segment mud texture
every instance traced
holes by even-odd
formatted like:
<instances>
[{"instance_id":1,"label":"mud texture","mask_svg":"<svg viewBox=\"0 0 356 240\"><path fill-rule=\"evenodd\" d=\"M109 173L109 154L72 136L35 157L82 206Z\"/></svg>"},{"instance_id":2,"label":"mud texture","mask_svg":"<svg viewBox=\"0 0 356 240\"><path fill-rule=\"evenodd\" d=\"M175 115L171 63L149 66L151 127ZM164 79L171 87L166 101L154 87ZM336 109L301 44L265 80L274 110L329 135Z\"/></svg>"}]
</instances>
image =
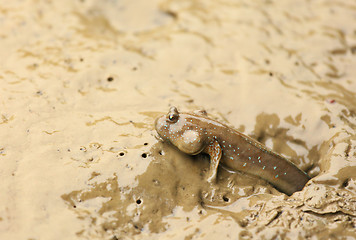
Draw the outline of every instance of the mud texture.
<instances>
[{"instance_id":1,"label":"mud texture","mask_svg":"<svg viewBox=\"0 0 356 240\"><path fill-rule=\"evenodd\" d=\"M17 0L1 2L0 7L0 187L0 239L171 239L356 239L356 3L347 0L287 1L247 0L173 0L74 1ZM262 180L219 167L217 185L209 184L205 179L210 161L206 155L189 156L160 141L153 125L155 118L167 112L170 106L176 106L183 111L205 109L211 117L231 126L258 140L289 159L312 177L303 190L288 197Z\"/></svg>"}]
</instances>

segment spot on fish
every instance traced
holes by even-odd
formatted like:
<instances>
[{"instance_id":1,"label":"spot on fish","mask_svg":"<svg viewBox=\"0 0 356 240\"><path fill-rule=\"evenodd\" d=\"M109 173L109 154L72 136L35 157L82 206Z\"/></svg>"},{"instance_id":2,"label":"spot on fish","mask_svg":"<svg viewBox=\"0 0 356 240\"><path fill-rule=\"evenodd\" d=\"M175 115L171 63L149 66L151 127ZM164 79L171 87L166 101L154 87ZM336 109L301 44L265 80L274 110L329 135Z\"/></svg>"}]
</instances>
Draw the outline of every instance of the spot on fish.
<instances>
[{"instance_id":1,"label":"spot on fish","mask_svg":"<svg viewBox=\"0 0 356 240\"><path fill-rule=\"evenodd\" d=\"M199 133L195 131L191 130L187 131L186 130L184 134L183 135L183 139L186 144L191 144L197 140L199 136ZM200 139L197 141L200 142Z\"/></svg>"}]
</instances>

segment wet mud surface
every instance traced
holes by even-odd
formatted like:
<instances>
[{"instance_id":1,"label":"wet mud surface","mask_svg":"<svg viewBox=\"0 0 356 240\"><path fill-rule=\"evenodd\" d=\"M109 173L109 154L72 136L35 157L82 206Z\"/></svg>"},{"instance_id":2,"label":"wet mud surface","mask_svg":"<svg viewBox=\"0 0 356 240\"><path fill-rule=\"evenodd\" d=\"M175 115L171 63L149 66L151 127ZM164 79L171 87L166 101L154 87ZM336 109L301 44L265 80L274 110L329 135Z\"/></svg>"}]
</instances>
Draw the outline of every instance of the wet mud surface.
<instances>
[{"instance_id":1,"label":"wet mud surface","mask_svg":"<svg viewBox=\"0 0 356 240\"><path fill-rule=\"evenodd\" d=\"M28 1L9 1L0 5L0 160L1 164L0 239L257 239L356 239L356 51L355 5L350 1L285 1L281 3L270 1L87 1ZM211 118L218 120L256 139L287 158L312 177L303 190L288 197L263 180L219 166L217 185L205 181L209 166L209 159L207 155L188 156L160 140L154 128L154 119L167 112L170 106L176 106L183 111L205 109Z\"/></svg>"}]
</instances>

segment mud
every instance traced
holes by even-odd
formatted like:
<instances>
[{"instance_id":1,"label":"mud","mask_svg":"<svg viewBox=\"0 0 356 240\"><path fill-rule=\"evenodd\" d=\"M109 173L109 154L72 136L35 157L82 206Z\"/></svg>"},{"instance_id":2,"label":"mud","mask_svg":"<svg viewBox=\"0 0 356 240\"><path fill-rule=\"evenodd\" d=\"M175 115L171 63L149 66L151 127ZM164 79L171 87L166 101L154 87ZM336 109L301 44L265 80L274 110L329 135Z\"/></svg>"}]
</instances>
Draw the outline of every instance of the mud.
<instances>
[{"instance_id":1,"label":"mud","mask_svg":"<svg viewBox=\"0 0 356 240\"><path fill-rule=\"evenodd\" d=\"M349 1L285 1L281 3L270 1L172 1L166 0L142 1L43 1L25 0L0 3L0 177L0 239L330 239L356 239L356 52L355 5ZM265 181L219 167L217 185L210 184L204 179L209 167L209 159L206 155L189 156L160 141L153 127L154 119L167 111L172 104L185 112L204 108L211 117L227 124L258 140L289 159L312 177L304 189L289 197L275 189Z\"/></svg>"}]
</instances>

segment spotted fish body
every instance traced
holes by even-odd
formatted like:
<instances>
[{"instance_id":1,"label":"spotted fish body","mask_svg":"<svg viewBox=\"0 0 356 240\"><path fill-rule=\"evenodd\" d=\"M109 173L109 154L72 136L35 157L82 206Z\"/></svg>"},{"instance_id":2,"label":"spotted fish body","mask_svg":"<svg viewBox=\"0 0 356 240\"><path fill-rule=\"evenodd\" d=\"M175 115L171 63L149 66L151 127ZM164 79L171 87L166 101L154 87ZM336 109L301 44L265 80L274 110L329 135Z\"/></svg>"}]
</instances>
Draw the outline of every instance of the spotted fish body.
<instances>
[{"instance_id":1,"label":"spotted fish body","mask_svg":"<svg viewBox=\"0 0 356 240\"><path fill-rule=\"evenodd\" d=\"M175 107L172 107L167 115L162 116L156 120L155 125L157 131L162 139L171 143L183 152L194 155L204 152L210 154L210 171L208 180L213 182L216 178L217 168L220 162L224 165L233 170L244 172L264 179L273 185L279 190L289 195L301 190L310 179L307 174L286 159L280 155L272 151L260 143L253 139L223 124L208 118L205 114L179 113Z\"/></svg>"}]
</instances>

